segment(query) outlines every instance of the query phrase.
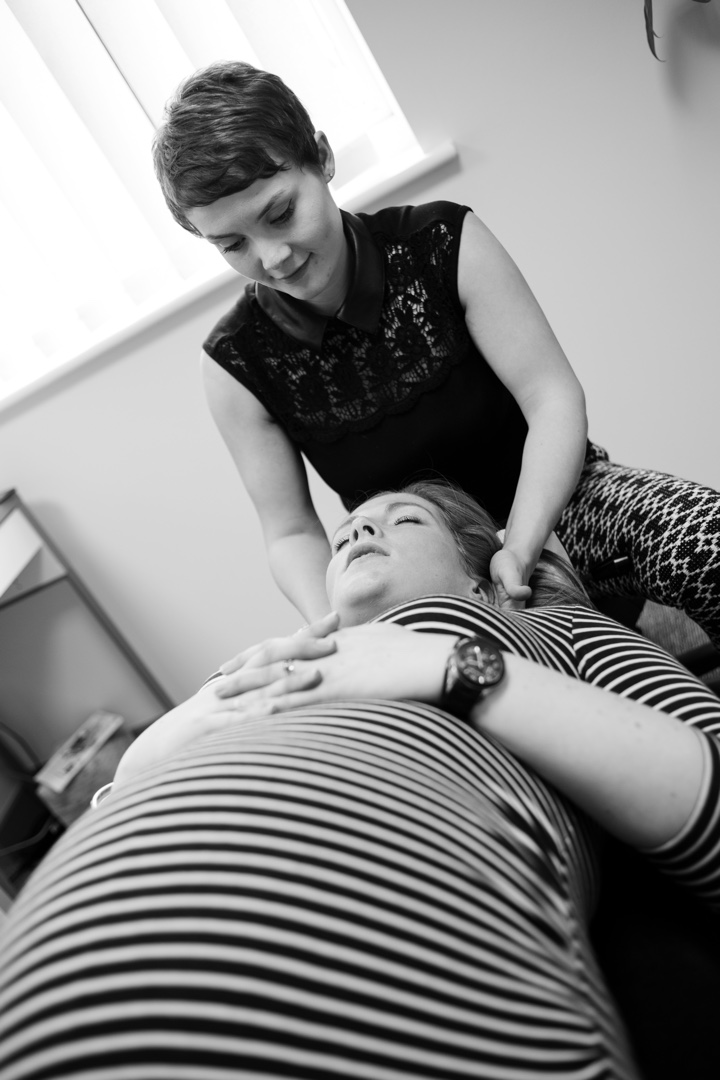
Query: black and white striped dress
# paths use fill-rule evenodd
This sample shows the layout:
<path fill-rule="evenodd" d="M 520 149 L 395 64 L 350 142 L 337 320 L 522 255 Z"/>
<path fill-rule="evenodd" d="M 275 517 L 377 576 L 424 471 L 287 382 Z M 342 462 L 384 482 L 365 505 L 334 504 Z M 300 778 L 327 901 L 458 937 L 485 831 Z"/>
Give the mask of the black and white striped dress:
<path fill-rule="evenodd" d="M 301 709 L 212 735 L 136 779 L 74 825 L 40 865 L 10 913 L 2 940 L 0 1075 L 5 1080 L 71 1077 L 86 1080 L 221 1080 L 295 1076 L 319 1080 L 474 1077 L 490 1080 L 635 1078 L 622 1029 L 588 944 L 587 925 L 594 904 L 597 830 L 558 794 L 491 739 L 431 706 L 372 700 Z M 508 614 L 455 598 L 435 598 L 404 605 L 384 617 L 421 631 L 484 632 L 512 651 L 666 710 L 709 732 L 706 786 L 688 828 L 652 858 L 711 902 L 720 898 L 720 840 L 716 732 L 720 730 L 720 702 L 662 652 L 594 612 L 568 608 Z"/>

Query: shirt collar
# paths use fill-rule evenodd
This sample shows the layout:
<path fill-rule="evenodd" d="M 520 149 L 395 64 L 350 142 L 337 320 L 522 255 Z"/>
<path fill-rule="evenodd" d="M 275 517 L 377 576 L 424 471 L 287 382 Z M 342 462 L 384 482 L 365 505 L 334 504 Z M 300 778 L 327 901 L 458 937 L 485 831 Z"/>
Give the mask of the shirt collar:
<path fill-rule="evenodd" d="M 357 216 L 341 211 L 346 239 L 349 246 L 351 261 L 351 278 L 347 296 L 334 318 L 370 333 L 378 329 L 384 294 L 384 264 L 382 255 L 365 223 Z M 330 317 L 315 312 L 307 303 L 256 282 L 255 292 L 260 308 L 284 333 L 303 342 L 317 347 L 321 345 L 325 329 Z"/>

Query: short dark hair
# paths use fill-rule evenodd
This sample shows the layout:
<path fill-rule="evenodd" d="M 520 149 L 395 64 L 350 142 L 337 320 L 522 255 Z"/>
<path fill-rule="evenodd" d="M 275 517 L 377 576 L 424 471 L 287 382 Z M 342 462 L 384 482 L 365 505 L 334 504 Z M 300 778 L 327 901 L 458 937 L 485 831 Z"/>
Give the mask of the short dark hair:
<path fill-rule="evenodd" d="M 218 62 L 196 72 L 181 84 L 166 105 L 163 120 L 155 135 L 152 148 L 155 171 L 168 206 L 175 219 L 188 231 L 199 234 L 184 213 L 193 207 L 209 205 L 222 197 L 243 190 L 259 179 L 268 178 L 289 167 L 320 167 L 314 127 L 305 107 L 279 77 L 242 62 Z"/>
<path fill-rule="evenodd" d="M 402 491 L 422 497 L 435 506 L 455 540 L 464 568 L 471 577 L 489 578 L 491 557 L 503 547 L 497 534 L 498 526 L 490 514 L 460 487 L 442 479 L 416 480 L 402 487 Z M 528 583 L 533 593 L 526 607 L 571 606 L 594 607 L 578 574 L 566 560 L 553 552 L 543 550 Z"/>

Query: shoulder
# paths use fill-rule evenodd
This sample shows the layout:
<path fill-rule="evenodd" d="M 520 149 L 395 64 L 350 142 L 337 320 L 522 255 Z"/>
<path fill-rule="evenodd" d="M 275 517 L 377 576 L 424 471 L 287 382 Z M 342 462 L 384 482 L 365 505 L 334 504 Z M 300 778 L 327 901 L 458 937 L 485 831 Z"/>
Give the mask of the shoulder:
<path fill-rule="evenodd" d="M 453 232 L 458 231 L 466 215 L 471 212 L 469 207 L 447 201 L 436 201 L 416 206 L 412 205 L 389 207 L 372 214 L 361 213 L 357 215 L 372 234 L 400 239 L 407 238 L 438 225 L 443 225 Z"/>
<path fill-rule="evenodd" d="M 390 621 L 419 632 L 488 637 L 497 645 L 505 650 L 573 676 L 577 676 L 572 650 L 572 622 L 574 609 L 566 607 L 535 609 L 523 611 L 506 611 L 472 599 L 449 595 L 431 595 L 407 602 L 385 612 L 374 621 Z"/>
<path fill-rule="evenodd" d="M 243 290 L 240 296 L 231 309 L 222 316 L 215 325 L 203 343 L 203 349 L 209 356 L 214 357 L 216 351 L 221 342 L 234 335 L 252 320 L 255 301 L 255 283 L 249 282 Z"/>
<path fill-rule="evenodd" d="M 652 707 L 675 716 L 706 731 L 720 732 L 720 700 L 713 692 L 664 649 L 599 612 L 588 609 L 576 609 L 573 618 L 573 638 L 580 676 L 584 681 L 603 687 L 623 696 L 639 700 Z"/>
<path fill-rule="evenodd" d="M 675 670 L 687 672 L 670 654 L 645 638 L 639 633 L 626 627 L 600 612 L 590 608 L 576 609 L 573 618 L 573 638 L 580 662 L 580 668 L 583 678 L 590 681 L 607 676 L 609 671 L 626 669 L 629 681 L 635 678 L 635 661 L 654 666 L 669 666 Z"/>

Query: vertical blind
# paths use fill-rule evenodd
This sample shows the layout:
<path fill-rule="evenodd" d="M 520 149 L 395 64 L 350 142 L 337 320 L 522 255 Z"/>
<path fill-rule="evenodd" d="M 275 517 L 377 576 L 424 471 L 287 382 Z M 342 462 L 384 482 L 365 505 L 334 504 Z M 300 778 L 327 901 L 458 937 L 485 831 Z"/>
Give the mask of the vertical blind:
<path fill-rule="evenodd" d="M 200 67 L 218 60 L 244 60 L 277 73 L 297 92 L 318 127 L 327 133 L 337 156 L 336 199 L 343 206 L 365 186 L 419 161 L 422 151 L 342 0 L 0 0 L 0 141 L 4 161 L 0 173 L 0 230 L 3 252 L 0 262 L 0 401 L 57 369 L 200 284 L 221 276 L 225 267 L 211 247 L 182 230 L 170 216 L 153 173 L 149 147 L 165 103 L 179 82 Z"/>

